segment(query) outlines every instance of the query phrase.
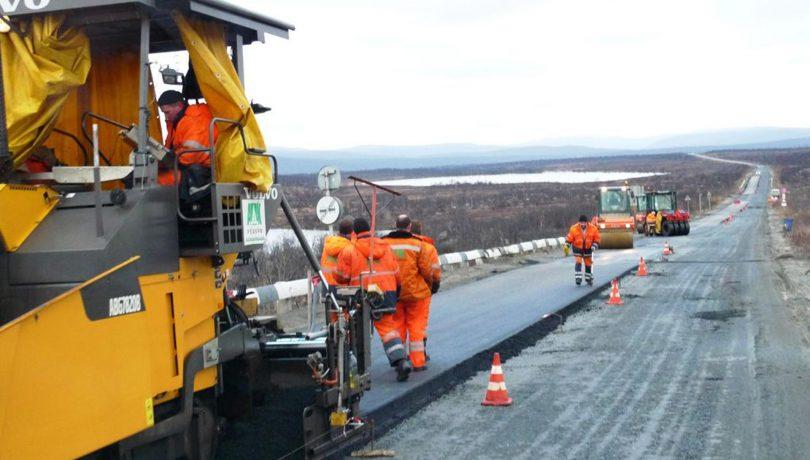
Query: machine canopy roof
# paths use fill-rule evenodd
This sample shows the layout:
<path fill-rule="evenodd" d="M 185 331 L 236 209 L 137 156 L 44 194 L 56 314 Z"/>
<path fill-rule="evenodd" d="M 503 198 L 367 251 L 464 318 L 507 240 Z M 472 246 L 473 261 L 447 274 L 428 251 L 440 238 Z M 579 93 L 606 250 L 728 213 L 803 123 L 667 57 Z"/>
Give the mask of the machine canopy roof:
<path fill-rule="evenodd" d="M 177 51 L 184 49 L 175 25 L 170 16 L 171 10 L 177 10 L 192 16 L 196 15 L 222 23 L 228 31 L 229 41 L 237 35 L 241 36 L 243 44 L 249 44 L 257 41 L 264 42 L 265 33 L 289 39 L 289 32 L 296 29 L 292 25 L 222 0 L 0 0 L 0 7 L 5 15 L 14 19 L 32 15 L 59 12 L 67 13 L 69 24 L 82 25 L 84 30 L 94 43 L 99 43 L 99 38 L 108 43 L 132 40 L 138 40 L 140 18 L 145 14 L 152 19 L 153 26 L 151 30 L 151 52 Z"/>

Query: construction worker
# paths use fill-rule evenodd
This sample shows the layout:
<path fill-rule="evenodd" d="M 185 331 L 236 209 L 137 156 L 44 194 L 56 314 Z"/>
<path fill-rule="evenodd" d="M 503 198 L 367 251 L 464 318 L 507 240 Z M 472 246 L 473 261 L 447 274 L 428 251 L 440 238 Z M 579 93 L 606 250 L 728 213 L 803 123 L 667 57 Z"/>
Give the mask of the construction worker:
<path fill-rule="evenodd" d="M 350 219 L 343 219 L 339 222 L 337 234 L 327 236 L 324 240 L 324 246 L 320 263 L 325 280 L 329 286 L 335 286 L 338 284 L 335 275 L 337 269 L 338 257 L 341 251 L 350 244 L 353 236 L 353 221 Z"/>
<path fill-rule="evenodd" d="M 182 93 L 174 90 L 168 90 L 163 93 L 158 100 L 158 105 L 166 120 L 167 134 L 165 145 L 170 150 L 171 154 L 165 156 L 159 166 L 158 183 L 162 185 L 174 185 L 177 181 L 173 174 L 174 158 L 178 154 L 178 167 L 180 171 L 191 169 L 194 177 L 194 186 L 198 187 L 211 181 L 210 172 L 210 158 L 208 152 L 192 152 L 183 154 L 183 152 L 210 147 L 209 129 L 213 116 L 207 104 L 189 105 Z M 215 143 L 218 133 L 214 125 L 214 135 Z"/>
<path fill-rule="evenodd" d="M 400 328 L 400 335 L 404 338 L 407 330 L 409 355 L 414 371 L 421 371 L 426 369 L 424 334 L 427 328 L 433 273 L 432 261 L 427 244 L 411 233 L 412 228 L 410 216 L 403 214 L 396 218 L 396 229 L 383 238 L 390 246 L 398 264 L 402 282 L 400 293 L 397 305 L 397 315 L 402 315 L 402 324 Z"/>
<path fill-rule="evenodd" d="M 587 216 L 581 215 L 577 223 L 571 226 L 565 241 L 572 249 L 575 255 L 575 281 L 576 285 L 581 285 L 582 281 L 582 263 L 584 258 L 585 266 L 585 280 L 589 286 L 593 286 L 592 260 L 594 251 L 596 251 L 601 241 L 600 233 L 597 226 L 588 222 Z"/>
<path fill-rule="evenodd" d="M 424 250 L 429 256 L 432 271 L 430 283 L 431 287 L 431 296 L 428 302 L 428 312 L 423 341 L 425 348 L 425 358 L 426 362 L 430 361 L 430 357 L 427 351 L 427 332 L 429 320 L 430 301 L 432 300 L 432 295 L 439 291 L 441 280 L 441 266 L 438 253 L 433 239 L 422 234 L 423 230 L 421 221 L 416 220 L 412 220 L 411 225 L 411 233 L 425 243 Z"/>
<path fill-rule="evenodd" d="M 338 283 L 353 286 L 360 286 L 372 296 L 375 292 L 379 300 L 379 308 L 396 309 L 397 293 L 402 283 L 398 265 L 388 244 L 380 238 L 372 237 L 367 219 L 358 218 L 353 221 L 353 229 L 356 235 L 355 241 L 344 248 L 339 254 L 335 278 Z M 373 323 L 382 341 L 385 352 L 391 366 L 396 368 L 397 381 L 406 381 L 412 370 L 412 365 L 406 356 L 403 338 L 399 333 L 402 317 L 396 313 L 384 314 Z"/>
<path fill-rule="evenodd" d="M 646 215 L 645 235 L 651 236 L 655 235 L 656 217 L 656 211 L 651 211 Z"/>

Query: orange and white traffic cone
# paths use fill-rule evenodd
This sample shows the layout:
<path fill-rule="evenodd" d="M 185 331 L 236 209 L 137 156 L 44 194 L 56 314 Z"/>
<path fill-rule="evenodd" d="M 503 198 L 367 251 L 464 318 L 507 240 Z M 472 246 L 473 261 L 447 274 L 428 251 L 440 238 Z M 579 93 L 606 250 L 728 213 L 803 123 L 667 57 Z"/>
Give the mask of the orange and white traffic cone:
<path fill-rule="evenodd" d="M 639 268 L 638 266 L 637 276 L 641 277 L 644 276 L 648 276 L 648 273 L 645 261 L 644 261 L 643 257 L 640 257 Z"/>
<path fill-rule="evenodd" d="M 664 257 L 665 256 L 668 256 L 672 254 L 672 251 L 667 241 L 665 241 L 663 252 Z"/>
<path fill-rule="evenodd" d="M 617 279 L 615 279 L 610 283 L 612 284 L 610 296 L 609 300 L 606 303 L 610 305 L 623 305 L 623 301 L 621 299 L 618 284 L 619 284 Z"/>
<path fill-rule="evenodd" d="M 491 373 L 485 397 L 481 404 L 485 406 L 506 406 L 511 405 L 512 401 L 508 394 L 505 384 L 499 353 L 495 353 L 491 370 Z"/>

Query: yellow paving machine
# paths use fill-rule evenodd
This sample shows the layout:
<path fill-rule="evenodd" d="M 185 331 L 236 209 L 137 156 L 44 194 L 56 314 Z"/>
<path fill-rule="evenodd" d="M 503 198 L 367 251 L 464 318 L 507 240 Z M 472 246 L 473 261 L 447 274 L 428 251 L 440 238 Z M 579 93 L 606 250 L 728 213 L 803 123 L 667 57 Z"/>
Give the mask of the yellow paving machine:
<path fill-rule="evenodd" d="M 324 302 L 326 313 L 337 318 L 317 334 L 291 335 L 279 330 L 273 318 L 247 317 L 225 290 L 237 257 L 262 248 L 269 224 L 280 209 L 295 231 L 315 272 L 320 270 L 277 181 L 277 161 L 266 150 L 253 107 L 243 91 L 244 46 L 272 36 L 288 38 L 292 25 L 219 0 L 27 0 L 0 3 L 0 58 L 2 62 L 0 105 L 0 458 L 213 458 L 224 420 L 247 416 L 265 389 L 301 385 L 312 390 L 307 407 L 280 424 L 300 426 L 291 442 L 308 458 L 324 457 L 367 432 L 359 412 L 359 399 L 368 387 L 370 315 L 362 292 L 329 290 Z M 157 186 L 158 164 L 172 157 L 161 145 L 161 130 L 150 71 L 150 53 L 177 52 L 188 55 L 191 71 L 179 77 L 166 71 L 165 84 L 182 83 L 182 93 L 190 100 L 205 101 L 211 109 L 210 144 L 210 183 L 194 186 L 180 179 L 178 186 Z M 44 152 L 56 158 L 44 171 L 36 167 Z M 168 162 L 178 177 L 187 173 L 176 159 Z M 284 404 L 282 400 L 265 399 L 265 407 Z"/>

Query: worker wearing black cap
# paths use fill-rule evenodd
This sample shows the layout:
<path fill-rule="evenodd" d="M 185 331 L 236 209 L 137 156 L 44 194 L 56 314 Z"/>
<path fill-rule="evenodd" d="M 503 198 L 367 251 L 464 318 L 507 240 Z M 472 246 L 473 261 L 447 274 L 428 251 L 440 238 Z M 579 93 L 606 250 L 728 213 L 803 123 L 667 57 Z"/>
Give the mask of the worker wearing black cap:
<path fill-rule="evenodd" d="M 182 93 L 174 90 L 170 90 L 162 93 L 158 100 L 158 105 L 166 120 L 167 134 L 165 145 L 176 155 L 180 155 L 178 159 L 179 169 L 182 170 L 193 165 L 200 165 L 206 168 L 210 168 L 210 158 L 208 152 L 193 152 L 182 154 L 183 152 L 210 147 L 209 129 L 213 116 L 207 104 L 204 103 L 189 105 Z M 173 177 L 173 156 L 167 155 L 160 167 L 158 182 L 162 185 L 173 185 L 180 179 Z M 215 141 L 218 134 L 214 126 L 214 137 Z"/>
<path fill-rule="evenodd" d="M 588 285 L 593 285 L 593 280 L 592 265 L 593 253 L 598 247 L 601 241 L 600 233 L 597 226 L 588 222 L 587 216 L 581 215 L 577 223 L 571 226 L 565 241 L 573 250 L 575 257 L 575 283 L 580 286 L 583 278 L 582 273 L 582 263 L 584 258 L 585 266 L 585 279 Z"/>

